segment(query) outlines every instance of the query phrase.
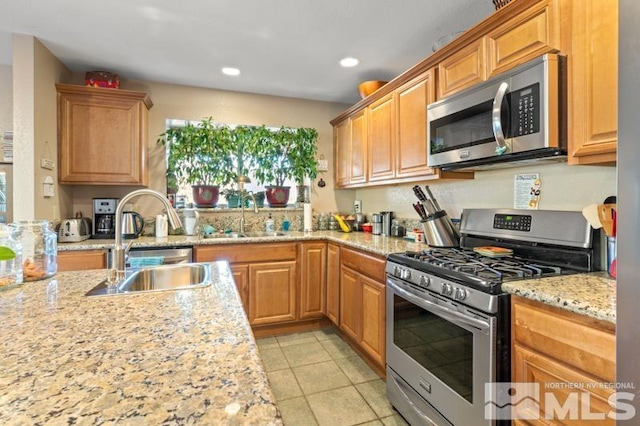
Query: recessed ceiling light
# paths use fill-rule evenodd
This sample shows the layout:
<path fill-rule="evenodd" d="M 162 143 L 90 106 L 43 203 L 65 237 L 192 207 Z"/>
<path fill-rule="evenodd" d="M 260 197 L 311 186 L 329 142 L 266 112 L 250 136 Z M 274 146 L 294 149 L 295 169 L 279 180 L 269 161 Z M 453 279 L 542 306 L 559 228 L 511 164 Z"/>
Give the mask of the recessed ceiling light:
<path fill-rule="evenodd" d="M 359 61 L 358 59 L 351 57 L 347 57 L 340 60 L 340 65 L 344 67 L 353 67 L 357 65 L 358 65 Z"/>
<path fill-rule="evenodd" d="M 240 74 L 240 70 L 238 68 L 228 67 L 223 67 L 222 70 L 223 74 L 231 76 L 237 76 Z"/>

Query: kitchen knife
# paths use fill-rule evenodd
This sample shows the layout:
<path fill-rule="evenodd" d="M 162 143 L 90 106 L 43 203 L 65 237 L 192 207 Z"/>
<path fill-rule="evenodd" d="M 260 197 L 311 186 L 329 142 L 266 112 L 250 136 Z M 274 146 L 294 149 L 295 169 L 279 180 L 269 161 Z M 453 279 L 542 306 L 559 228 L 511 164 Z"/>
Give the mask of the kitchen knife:
<path fill-rule="evenodd" d="M 441 209 L 437 201 L 433 195 L 428 185 L 425 185 L 425 188 L 429 197 L 430 200 L 433 204 L 436 209 L 436 211 L 440 211 Z"/>
<path fill-rule="evenodd" d="M 426 213 L 423 205 L 419 202 L 418 203 L 414 203 L 413 206 L 416 211 L 422 220 L 425 221 L 427 218 L 427 213 Z"/>
<path fill-rule="evenodd" d="M 413 190 L 419 201 L 423 202 L 427 200 L 427 198 L 423 191 L 422 190 L 419 185 L 415 185 L 413 188 Z"/>

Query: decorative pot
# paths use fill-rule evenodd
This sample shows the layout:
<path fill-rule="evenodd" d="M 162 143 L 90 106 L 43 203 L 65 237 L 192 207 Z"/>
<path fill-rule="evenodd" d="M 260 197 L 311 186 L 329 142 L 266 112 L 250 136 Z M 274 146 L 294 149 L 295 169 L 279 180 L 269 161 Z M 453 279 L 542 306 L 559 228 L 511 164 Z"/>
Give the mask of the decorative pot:
<path fill-rule="evenodd" d="M 238 208 L 240 205 L 240 196 L 238 195 L 229 195 L 225 198 L 227 198 L 228 208 Z"/>
<path fill-rule="evenodd" d="M 215 185 L 192 185 L 193 197 L 194 202 L 197 207 L 216 207 L 219 197 L 219 186 Z"/>
<path fill-rule="evenodd" d="M 290 189 L 290 187 L 286 186 L 266 186 L 266 198 L 268 203 L 270 207 L 286 207 L 288 204 Z"/>
<path fill-rule="evenodd" d="M 265 194 L 264 192 L 259 192 L 261 193 L 254 194 L 254 198 L 256 206 L 259 208 L 264 208 Z"/>

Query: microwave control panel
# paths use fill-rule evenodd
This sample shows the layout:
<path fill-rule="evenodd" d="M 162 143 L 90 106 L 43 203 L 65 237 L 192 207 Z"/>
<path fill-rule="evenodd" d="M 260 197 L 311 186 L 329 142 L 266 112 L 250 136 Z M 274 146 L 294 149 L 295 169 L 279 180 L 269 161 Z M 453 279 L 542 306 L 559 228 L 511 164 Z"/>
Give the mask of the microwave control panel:
<path fill-rule="evenodd" d="M 540 88 L 540 83 L 536 84 L 511 92 L 510 97 L 513 121 L 511 126 L 512 134 L 514 137 L 537 133 L 540 131 L 540 113 L 541 109 Z"/>

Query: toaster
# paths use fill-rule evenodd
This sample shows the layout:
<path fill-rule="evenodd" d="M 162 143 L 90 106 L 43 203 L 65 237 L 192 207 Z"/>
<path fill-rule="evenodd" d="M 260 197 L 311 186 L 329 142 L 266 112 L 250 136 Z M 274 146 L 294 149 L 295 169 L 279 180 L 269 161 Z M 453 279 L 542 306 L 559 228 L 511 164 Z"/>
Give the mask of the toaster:
<path fill-rule="evenodd" d="M 58 230 L 58 242 L 79 242 L 90 238 L 91 234 L 91 222 L 89 218 L 75 218 L 71 219 L 66 219 L 61 221 Z"/>

